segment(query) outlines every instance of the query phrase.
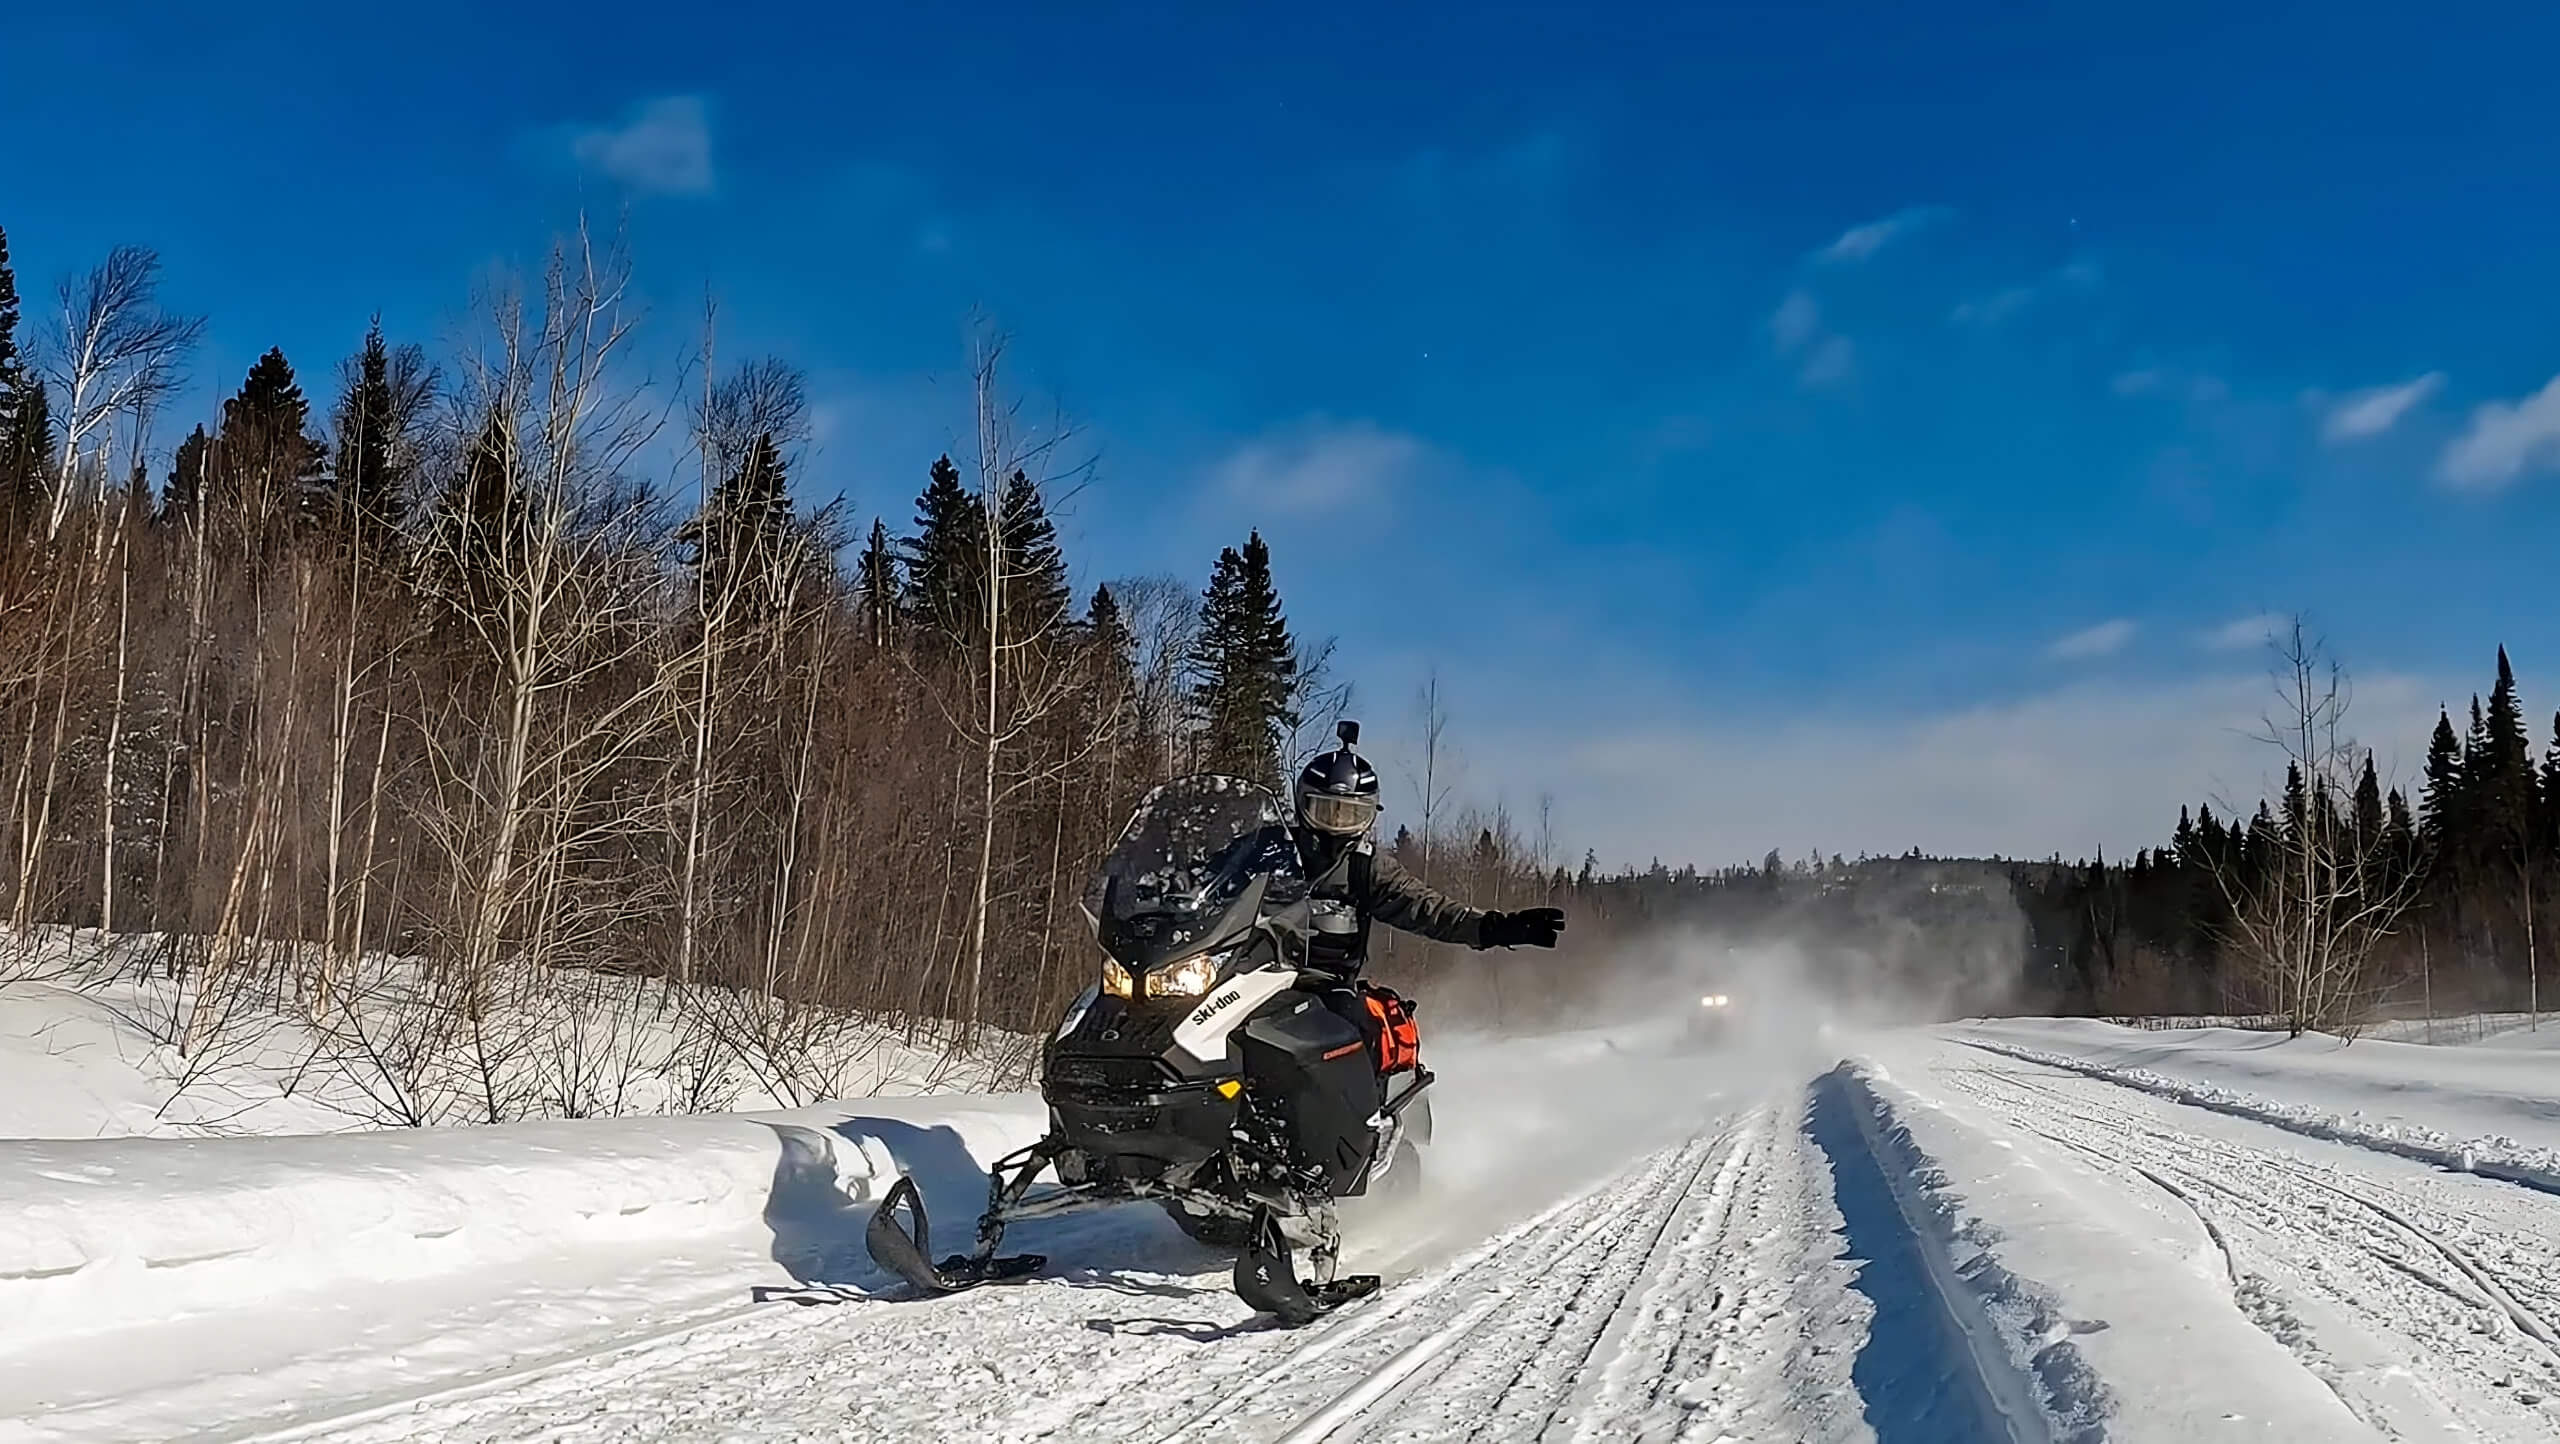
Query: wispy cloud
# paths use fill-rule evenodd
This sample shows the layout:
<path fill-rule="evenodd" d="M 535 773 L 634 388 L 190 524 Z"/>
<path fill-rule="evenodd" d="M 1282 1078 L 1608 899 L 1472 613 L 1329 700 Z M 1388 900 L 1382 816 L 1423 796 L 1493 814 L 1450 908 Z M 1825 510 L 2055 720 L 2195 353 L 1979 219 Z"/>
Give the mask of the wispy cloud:
<path fill-rule="evenodd" d="M 2397 385 L 2378 387 L 2354 392 L 2336 402 L 2329 410 L 2321 427 L 2322 440 L 2333 445 L 2372 438 L 2388 432 L 2409 412 L 2438 391 L 2446 380 L 2442 372 L 2430 372 Z"/>
<path fill-rule="evenodd" d="M 2200 643 L 2209 650 L 2231 652 L 2263 646 L 2290 625 L 2291 619 L 2282 614 L 2269 612 L 2237 618 L 2207 630 L 2199 638 Z"/>
<path fill-rule="evenodd" d="M 2094 262 L 2075 261 L 2030 284 L 2013 286 L 1960 303 L 1950 312 L 1950 321 L 1955 325 L 1995 326 L 2009 319 L 2045 297 L 2062 292 L 2091 290 L 2103 281 L 2103 273 Z"/>
<path fill-rule="evenodd" d="M 1828 263 L 1856 263 L 1869 259 L 1896 241 L 1950 219 L 1954 213 L 1947 206 L 1909 207 L 1879 219 L 1850 227 L 1831 243 L 1815 253 L 1816 259 Z"/>
<path fill-rule="evenodd" d="M 620 124 L 579 129 L 570 136 L 570 152 L 578 162 L 622 182 L 636 192 L 682 195 L 707 195 L 715 185 L 707 102 L 699 95 L 675 95 L 648 100 L 631 109 Z"/>
<path fill-rule="evenodd" d="M 2249 807 L 2283 785 L 2268 765 L 2273 752 L 2252 740 L 2264 706 L 2264 680 L 2245 671 L 2176 681 L 2082 680 L 2048 692 L 1927 715 L 1788 715 L 1784 727 L 1748 715 L 1637 721 L 1620 730 L 1591 721 L 1595 715 L 1661 719 L 1661 709 L 1599 710 L 1580 703 L 1562 744 L 1549 735 L 1475 748 L 1480 771 L 1516 769 L 1554 778 L 1568 830 L 1589 838 L 1605 860 L 1694 859 L 1704 865 L 1754 859 L 1769 848 L 1892 854 L 1914 845 L 1945 855 L 2123 855 L 2163 840 L 2183 799 Z M 2357 677 L 2355 730 L 2380 742 L 2386 779 L 2417 759 L 2399 749 L 2423 744 L 2441 686 L 2402 674 L 2370 673 Z"/>
<path fill-rule="evenodd" d="M 1813 340 L 1820 328 L 1820 312 L 1818 304 L 1807 291 L 1798 288 L 1788 294 L 1773 313 L 1769 324 L 1774 343 L 1780 352 L 1791 354 L 1801 350 Z"/>
<path fill-rule="evenodd" d="M 2439 481 L 2459 491 L 2497 492 L 2535 471 L 2560 470 L 2560 376 L 2555 376 L 2536 393 L 2513 403 L 2493 402 L 2477 407 L 2464 431 L 2444 451 L 2436 467 Z"/>
<path fill-rule="evenodd" d="M 1779 355 L 1795 359 L 1801 384 L 1811 387 L 1829 386 L 1847 379 L 1854 369 L 1855 347 L 1847 338 L 1824 332 L 1819 304 L 1806 290 L 1800 288 L 1790 291 L 1770 317 L 1769 327 L 1772 342 Z"/>
<path fill-rule="evenodd" d="M 2056 660 L 2084 660 L 2112 655 L 2122 650 L 2134 637 L 2138 629 L 2134 621 L 2120 618 L 2103 622 L 2058 638 L 2048 645 L 2045 655 Z"/>
<path fill-rule="evenodd" d="M 1317 416 L 1285 430 L 1243 444 L 1218 464 L 1212 477 L 1216 488 L 1229 498 L 1272 514 L 1305 514 L 1354 503 L 1371 503 L 1393 494 L 1428 456 L 1431 449 L 1419 439 L 1363 421 L 1339 422 Z"/>

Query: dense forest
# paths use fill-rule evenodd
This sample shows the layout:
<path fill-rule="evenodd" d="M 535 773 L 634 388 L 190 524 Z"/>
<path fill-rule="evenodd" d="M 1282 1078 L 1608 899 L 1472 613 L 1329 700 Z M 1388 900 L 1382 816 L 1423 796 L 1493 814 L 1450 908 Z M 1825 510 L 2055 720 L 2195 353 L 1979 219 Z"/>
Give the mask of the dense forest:
<path fill-rule="evenodd" d="M 0 245 L 0 920 L 158 935 L 165 967 L 195 981 L 200 1034 L 246 989 L 327 1016 L 380 952 L 415 957 L 460 1028 L 505 990 L 562 970 L 638 972 L 735 992 L 757 1030 L 788 1030 L 811 1007 L 1037 1027 L 1094 967 L 1075 886 L 1146 787 L 1176 769 L 1215 768 L 1267 780 L 1335 715 L 1323 648 L 1293 635 L 1258 534 L 1220 553 L 1204 582 L 1143 576 L 1075 594 L 1048 506 L 1081 472 L 1061 426 L 1024 424 L 992 336 L 976 345 L 963 455 L 915 458 L 921 485 L 909 526 L 803 504 L 790 484 L 807 432 L 801 378 L 778 360 L 709 367 L 709 328 L 686 361 L 689 395 L 646 391 L 623 261 L 576 237 L 528 293 L 488 299 L 475 344 L 438 357 L 360 326 L 324 394 L 278 350 L 263 355 L 218 409 L 163 453 L 152 442 L 199 326 L 159 304 L 155 257 L 125 248 L 63 285 L 54 322 L 34 336 Z"/>

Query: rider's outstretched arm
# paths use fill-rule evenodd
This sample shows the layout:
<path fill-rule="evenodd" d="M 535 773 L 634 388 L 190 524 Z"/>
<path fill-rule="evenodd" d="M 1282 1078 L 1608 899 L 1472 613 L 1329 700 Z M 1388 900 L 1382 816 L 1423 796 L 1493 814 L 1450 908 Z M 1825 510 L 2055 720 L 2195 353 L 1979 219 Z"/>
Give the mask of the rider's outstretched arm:
<path fill-rule="evenodd" d="M 1354 876 L 1364 882 L 1361 904 L 1375 920 L 1397 929 L 1442 942 L 1477 948 L 1485 945 L 1482 932 L 1486 912 L 1466 906 L 1426 885 L 1382 850 L 1368 855 L 1366 868 L 1354 867 Z"/>

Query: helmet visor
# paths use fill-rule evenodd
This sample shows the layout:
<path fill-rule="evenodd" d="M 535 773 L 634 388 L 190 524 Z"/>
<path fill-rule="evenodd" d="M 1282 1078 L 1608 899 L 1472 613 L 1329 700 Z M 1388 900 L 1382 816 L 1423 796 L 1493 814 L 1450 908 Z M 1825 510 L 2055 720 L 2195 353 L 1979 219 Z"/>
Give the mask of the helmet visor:
<path fill-rule="evenodd" d="M 1301 811 L 1307 825 L 1320 831 L 1340 835 L 1355 835 L 1365 831 L 1378 812 L 1378 799 L 1372 796 L 1348 796 L 1310 791 L 1301 795 Z"/>

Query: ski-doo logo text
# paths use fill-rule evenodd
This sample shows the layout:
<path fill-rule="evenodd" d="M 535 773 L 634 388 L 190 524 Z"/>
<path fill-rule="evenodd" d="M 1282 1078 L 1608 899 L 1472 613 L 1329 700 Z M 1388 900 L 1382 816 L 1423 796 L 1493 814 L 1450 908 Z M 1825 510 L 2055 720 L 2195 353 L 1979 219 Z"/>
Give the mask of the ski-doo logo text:
<path fill-rule="evenodd" d="M 1237 975 L 1202 1002 L 1174 1031 L 1175 1044 L 1200 1062 L 1216 1062 L 1226 1057 L 1228 1035 L 1266 1001 L 1291 987 L 1297 977 L 1294 969 L 1273 966 Z"/>
<path fill-rule="evenodd" d="M 1186 1021 L 1190 1028 L 1205 1028 L 1220 1013 L 1240 1002 L 1244 996 L 1242 988 L 1233 983 L 1204 1002 Z"/>

